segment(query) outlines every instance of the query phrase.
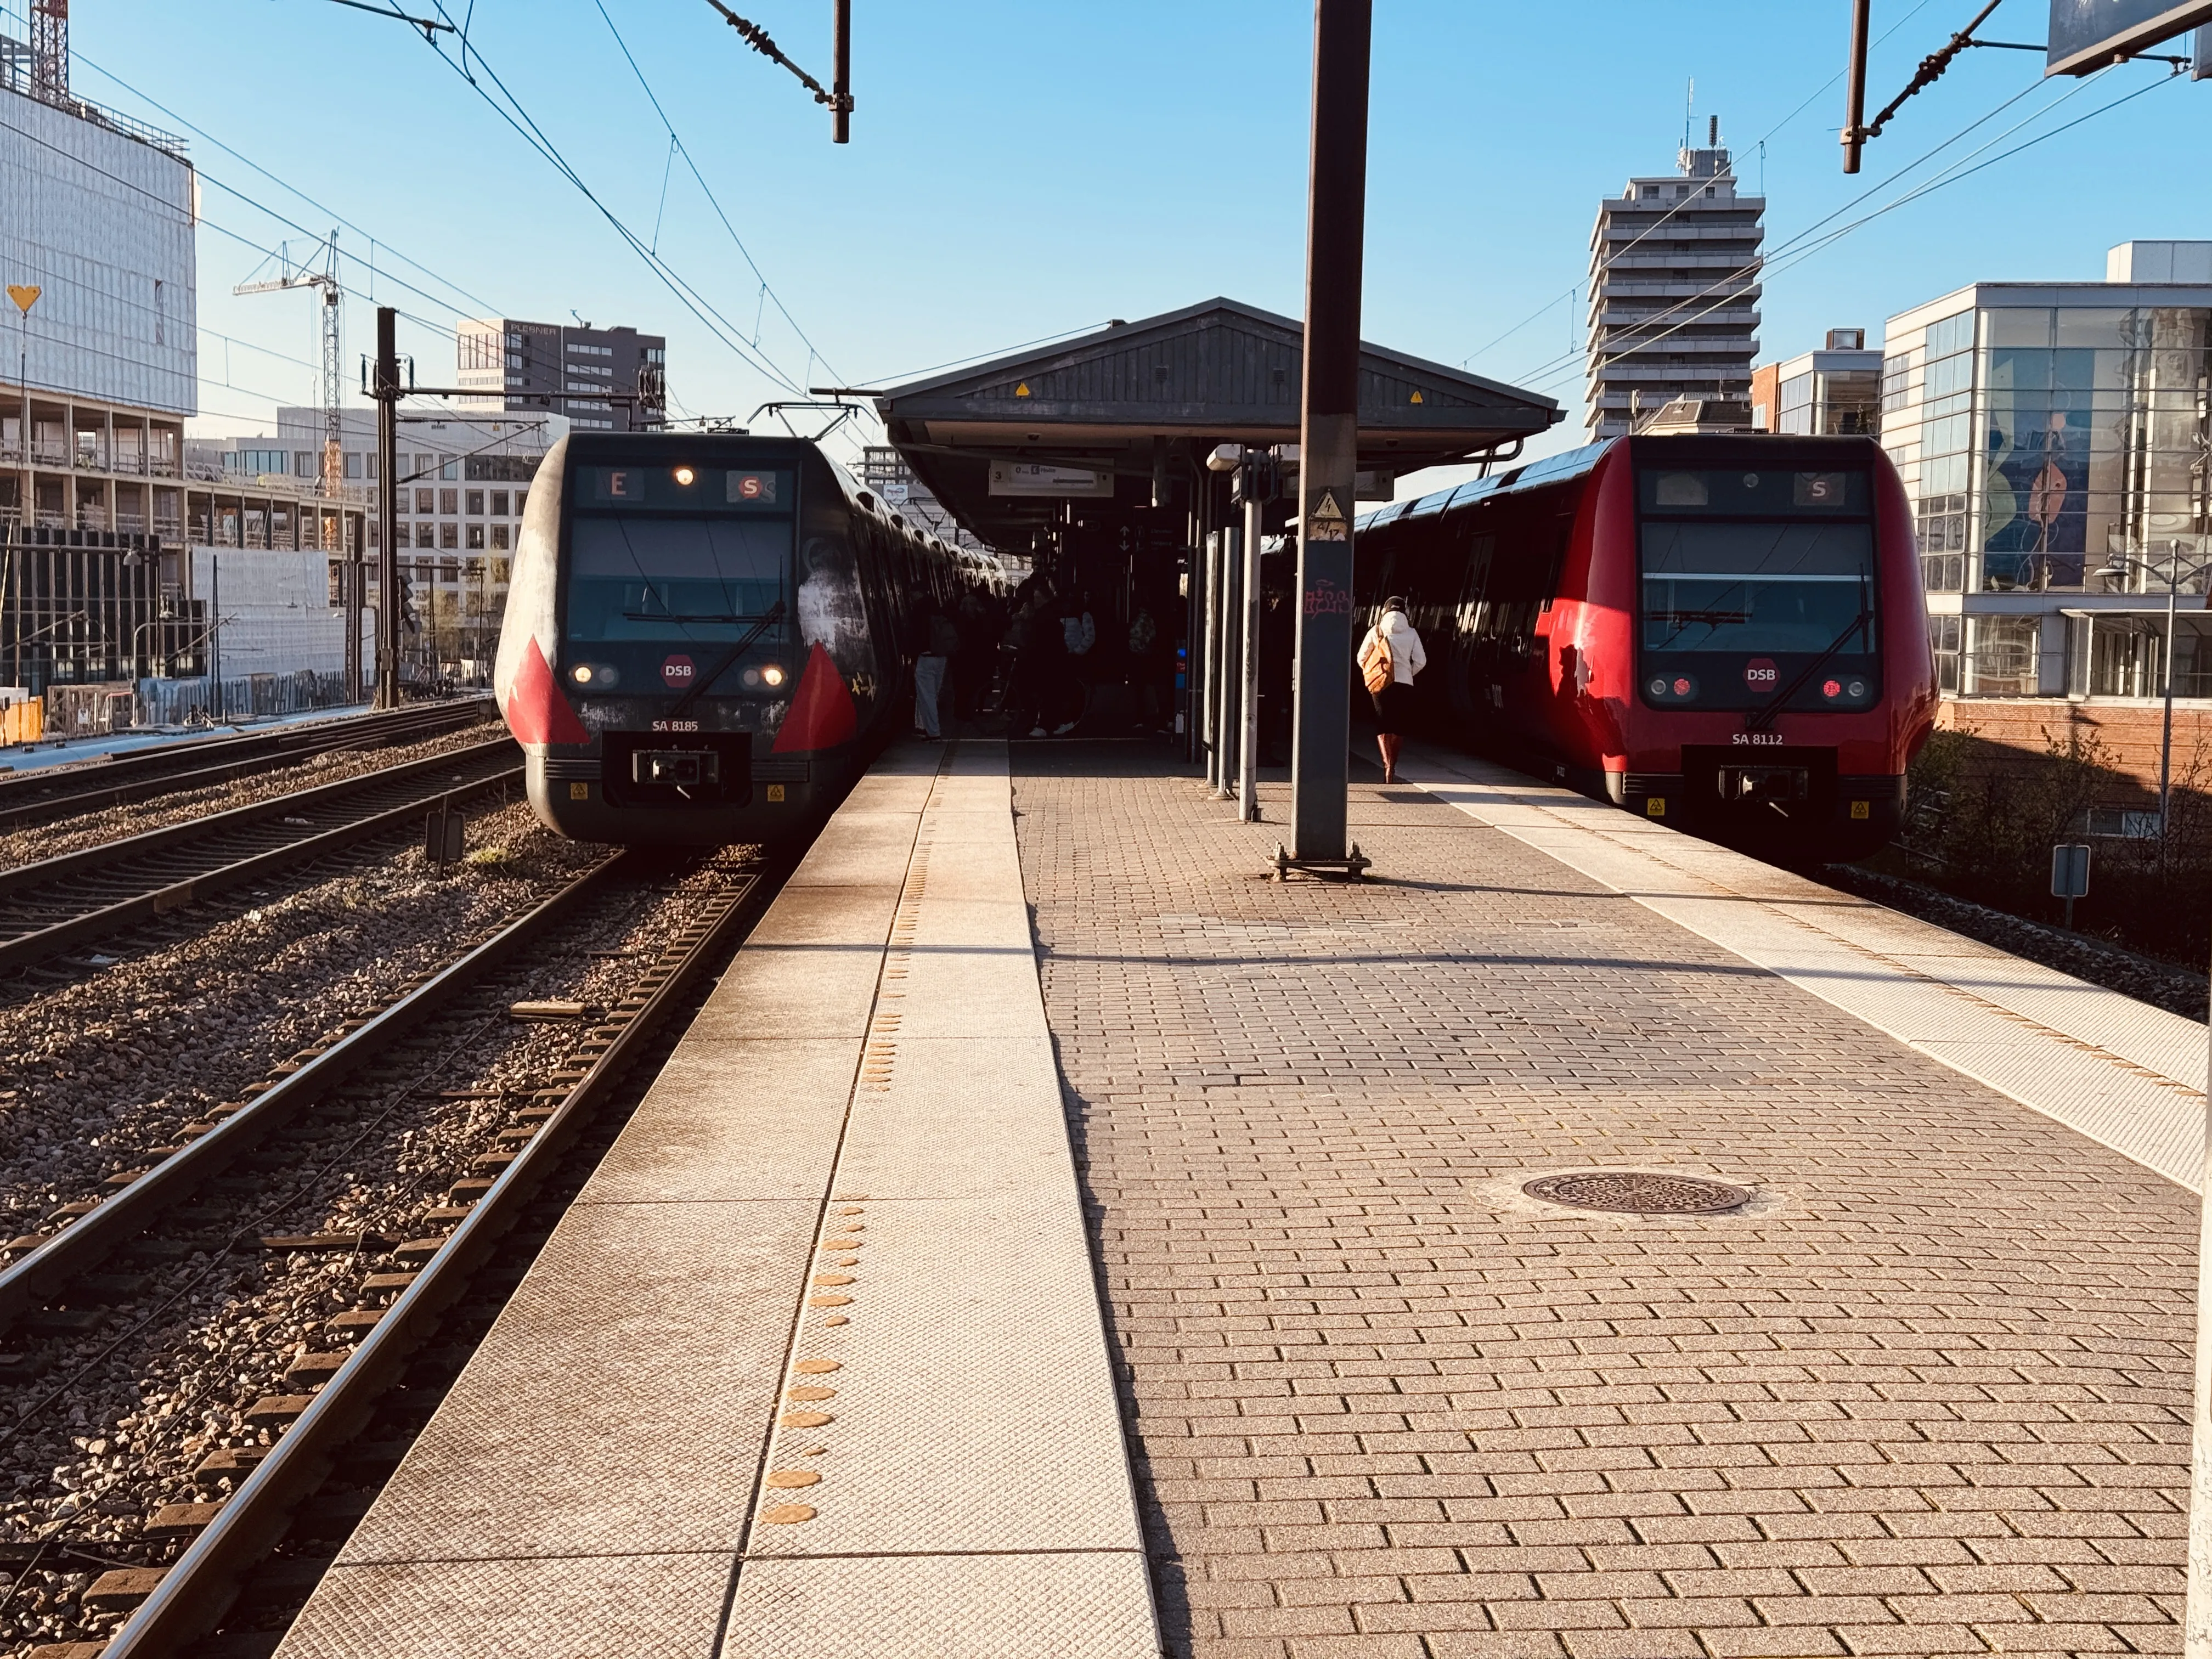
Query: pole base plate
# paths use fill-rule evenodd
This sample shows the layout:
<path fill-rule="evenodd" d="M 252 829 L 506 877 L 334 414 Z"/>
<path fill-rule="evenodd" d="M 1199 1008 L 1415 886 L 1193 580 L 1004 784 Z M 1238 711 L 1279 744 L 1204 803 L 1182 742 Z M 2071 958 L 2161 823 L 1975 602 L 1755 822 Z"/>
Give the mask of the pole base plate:
<path fill-rule="evenodd" d="M 1320 878 L 1353 881 L 1360 881 L 1372 863 L 1354 842 L 1346 856 L 1333 858 L 1295 858 L 1279 842 L 1273 862 L 1273 879 L 1287 883 L 1294 872 Z"/>

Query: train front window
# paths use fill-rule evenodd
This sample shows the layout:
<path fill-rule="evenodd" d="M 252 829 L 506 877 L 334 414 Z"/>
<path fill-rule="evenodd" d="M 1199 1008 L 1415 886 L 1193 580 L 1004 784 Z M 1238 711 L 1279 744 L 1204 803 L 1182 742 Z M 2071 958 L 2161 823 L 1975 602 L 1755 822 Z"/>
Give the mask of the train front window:
<path fill-rule="evenodd" d="M 650 518 L 578 514 L 572 523 L 566 637 L 574 644 L 663 644 L 732 642 L 749 631 L 782 599 L 793 544 L 793 521 L 787 518 Z M 784 631 L 778 623 L 762 634 L 763 641 L 781 641 Z"/>
<path fill-rule="evenodd" d="M 1878 698 L 1875 547 L 1866 472 L 1837 471 L 1648 469 L 1640 475 L 1640 678 L 1649 700 L 1712 707 L 1751 706 L 1786 692 L 1790 708 L 1866 708 Z"/>

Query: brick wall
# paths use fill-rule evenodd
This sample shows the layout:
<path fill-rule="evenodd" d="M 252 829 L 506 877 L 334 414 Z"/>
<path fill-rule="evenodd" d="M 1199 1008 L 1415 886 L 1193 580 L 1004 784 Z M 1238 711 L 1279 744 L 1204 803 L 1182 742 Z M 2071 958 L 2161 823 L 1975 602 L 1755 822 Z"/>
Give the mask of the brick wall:
<path fill-rule="evenodd" d="M 2054 744 L 2063 749 L 2073 732 L 2094 741 L 2100 763 L 2148 793 L 2155 793 L 2159 775 L 2162 714 L 2160 704 L 2077 703 L 2058 699 L 1945 699 L 1939 707 L 1936 727 L 1970 735 L 1990 745 L 1984 757 L 2001 764 L 2006 751 L 2014 751 L 2024 760 L 2041 759 Z M 2172 774 L 2177 787 L 2192 784 L 2200 791 L 2212 790 L 2212 708 L 2177 702 L 2173 724 Z"/>

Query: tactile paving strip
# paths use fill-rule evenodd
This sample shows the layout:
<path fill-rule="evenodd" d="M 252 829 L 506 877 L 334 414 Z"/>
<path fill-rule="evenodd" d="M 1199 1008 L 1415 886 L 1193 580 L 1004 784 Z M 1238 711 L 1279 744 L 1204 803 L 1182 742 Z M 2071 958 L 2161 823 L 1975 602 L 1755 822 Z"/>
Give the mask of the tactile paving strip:
<path fill-rule="evenodd" d="M 2194 1191 L 2201 1178 L 2205 1033 L 2194 1023 L 1798 878 L 1750 858 L 1476 760 L 1427 755 L 1408 770 L 1408 781 L 1949 1066 Z"/>
<path fill-rule="evenodd" d="M 1158 1650 L 1142 1557 L 1120 1553 L 823 1559 L 747 1563 L 739 1581 L 731 1620 L 732 1636 L 716 1659 L 1156 1659 Z"/>
<path fill-rule="evenodd" d="M 988 768 L 954 769 L 933 788 L 886 944 L 881 983 L 784 1382 L 784 1395 L 722 1650 L 730 1655 L 1054 1655 L 1151 1659 L 1158 1645 L 1116 1399 L 1019 883 L 1002 750 Z"/>

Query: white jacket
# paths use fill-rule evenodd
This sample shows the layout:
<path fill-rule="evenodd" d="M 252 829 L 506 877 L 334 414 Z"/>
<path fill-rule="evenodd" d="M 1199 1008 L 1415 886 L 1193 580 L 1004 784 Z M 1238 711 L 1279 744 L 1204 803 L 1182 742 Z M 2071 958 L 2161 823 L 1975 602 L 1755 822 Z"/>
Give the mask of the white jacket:
<path fill-rule="evenodd" d="M 1369 643 L 1379 630 L 1387 641 L 1392 654 L 1395 684 L 1412 685 L 1415 675 L 1425 668 L 1427 659 L 1420 637 L 1405 612 L 1393 610 L 1382 617 L 1362 641 L 1354 659 L 1364 654 Z"/>

